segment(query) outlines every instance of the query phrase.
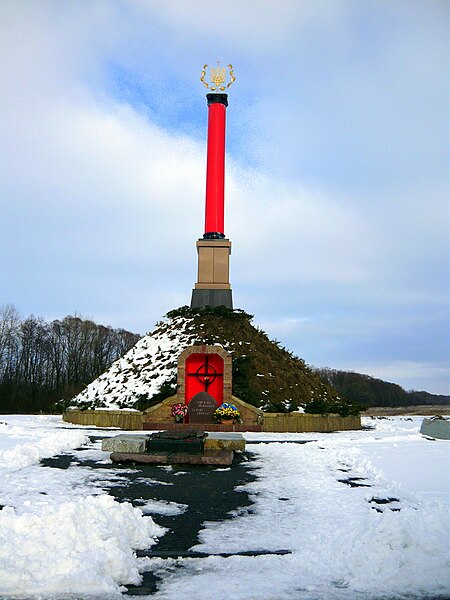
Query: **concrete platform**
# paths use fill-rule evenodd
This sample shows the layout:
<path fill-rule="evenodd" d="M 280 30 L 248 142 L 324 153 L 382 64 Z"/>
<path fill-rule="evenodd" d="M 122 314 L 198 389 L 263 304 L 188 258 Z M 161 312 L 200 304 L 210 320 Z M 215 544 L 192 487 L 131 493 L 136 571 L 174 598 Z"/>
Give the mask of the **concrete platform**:
<path fill-rule="evenodd" d="M 108 438 L 102 439 L 102 451 L 128 453 L 144 453 L 147 449 L 147 444 L 150 437 L 149 435 L 138 435 L 123 434 Z"/>
<path fill-rule="evenodd" d="M 231 432 L 209 432 L 204 442 L 204 447 L 205 451 L 210 450 L 222 450 L 241 451 L 245 451 L 245 439 L 241 433 Z"/>
<path fill-rule="evenodd" d="M 111 452 L 111 461 L 116 462 L 123 462 L 157 464 L 178 464 L 213 465 L 228 466 L 232 464 L 235 451 L 245 451 L 245 439 L 241 433 L 231 432 L 217 432 L 199 433 L 193 432 L 189 436 L 189 430 L 184 430 L 172 437 L 166 437 L 163 432 L 151 435 L 138 435 L 122 434 L 102 440 L 102 450 Z"/>
<path fill-rule="evenodd" d="M 142 463 L 162 465 L 172 465 L 176 464 L 191 465 L 205 465 L 228 466 L 232 464 L 234 453 L 230 450 L 207 450 L 202 454 L 193 454 L 161 452 L 143 453 L 120 453 L 116 452 L 112 453 L 110 457 L 113 462 L 128 463 L 126 462 L 137 463 Z"/>

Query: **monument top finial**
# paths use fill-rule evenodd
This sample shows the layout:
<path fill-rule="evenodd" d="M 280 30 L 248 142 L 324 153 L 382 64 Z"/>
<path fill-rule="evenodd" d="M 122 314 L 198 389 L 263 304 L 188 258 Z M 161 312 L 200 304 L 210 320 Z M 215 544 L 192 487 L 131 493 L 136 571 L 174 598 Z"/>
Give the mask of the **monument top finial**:
<path fill-rule="evenodd" d="M 220 67 L 220 61 L 217 61 L 217 68 L 210 68 L 210 84 L 205 79 L 207 72 L 208 65 L 206 63 L 203 67 L 200 79 L 204 86 L 205 87 L 213 92 L 216 91 L 224 91 L 230 87 L 234 83 L 235 79 L 233 67 L 230 63 L 228 66 L 229 83 L 226 83 L 226 67 Z"/>

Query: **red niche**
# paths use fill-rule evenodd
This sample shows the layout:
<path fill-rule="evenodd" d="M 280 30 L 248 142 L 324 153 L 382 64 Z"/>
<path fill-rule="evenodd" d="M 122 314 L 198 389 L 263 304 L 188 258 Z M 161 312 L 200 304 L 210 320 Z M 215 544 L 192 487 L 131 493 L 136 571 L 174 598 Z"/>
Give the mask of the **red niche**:
<path fill-rule="evenodd" d="M 225 137 L 226 115 L 226 105 L 215 101 L 208 106 L 208 131 L 207 154 L 206 194 L 205 215 L 205 233 L 214 232 L 224 234 L 224 196 L 225 174 Z"/>
<path fill-rule="evenodd" d="M 185 402 L 187 406 L 191 400 L 198 392 L 206 392 L 214 398 L 219 407 L 223 402 L 223 390 L 224 384 L 223 380 L 224 366 L 224 361 L 218 354 L 200 353 L 193 353 L 186 359 L 185 368 Z"/>

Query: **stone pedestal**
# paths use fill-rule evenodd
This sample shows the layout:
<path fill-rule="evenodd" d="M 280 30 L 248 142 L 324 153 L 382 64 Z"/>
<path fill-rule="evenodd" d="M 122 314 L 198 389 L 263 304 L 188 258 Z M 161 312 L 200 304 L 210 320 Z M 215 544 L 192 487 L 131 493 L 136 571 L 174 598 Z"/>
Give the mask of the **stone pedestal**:
<path fill-rule="evenodd" d="M 201 239 L 197 241 L 198 261 L 198 277 L 192 295 L 191 308 L 202 308 L 206 306 L 216 307 L 221 306 L 231 309 L 233 308 L 231 287 L 229 281 L 229 257 L 231 253 L 231 241 L 224 239 Z"/>
<path fill-rule="evenodd" d="M 102 439 L 102 451 L 125 453 L 142 453 L 146 452 L 149 435 L 137 435 L 121 434 L 123 435 L 118 435 L 111 438 Z"/>

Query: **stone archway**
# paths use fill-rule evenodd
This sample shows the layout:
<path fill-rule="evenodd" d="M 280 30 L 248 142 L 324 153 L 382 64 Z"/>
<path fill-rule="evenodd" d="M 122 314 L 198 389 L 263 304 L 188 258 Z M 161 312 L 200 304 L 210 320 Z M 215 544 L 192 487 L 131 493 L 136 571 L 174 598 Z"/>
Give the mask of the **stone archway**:
<path fill-rule="evenodd" d="M 178 357 L 178 383 L 177 400 L 188 405 L 191 399 L 199 392 L 206 392 L 216 399 L 217 405 L 227 402 L 231 402 L 232 390 L 232 359 L 230 354 L 220 346 L 210 345 L 197 345 L 186 348 Z"/>

